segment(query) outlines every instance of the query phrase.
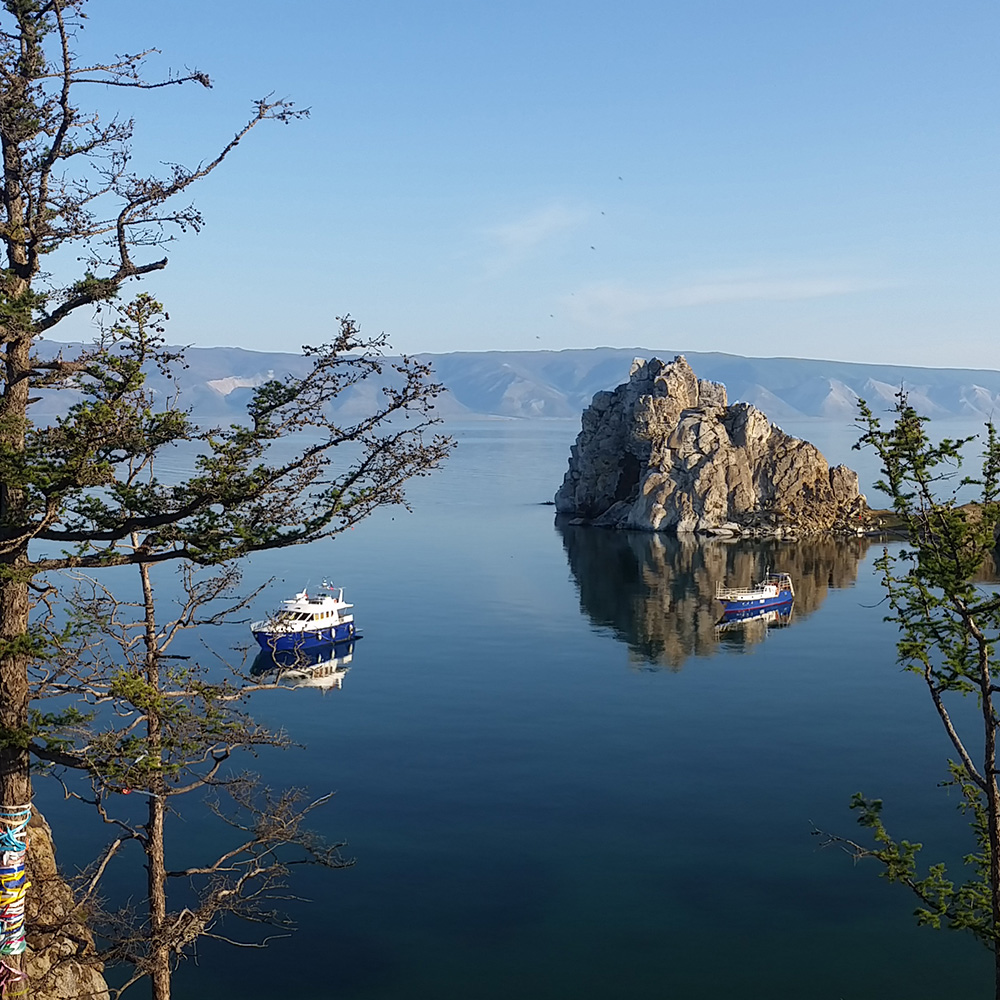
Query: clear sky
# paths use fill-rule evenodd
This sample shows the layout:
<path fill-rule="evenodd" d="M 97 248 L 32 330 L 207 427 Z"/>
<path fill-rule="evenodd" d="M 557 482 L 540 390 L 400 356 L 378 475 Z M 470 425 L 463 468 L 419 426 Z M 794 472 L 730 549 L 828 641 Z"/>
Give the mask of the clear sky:
<path fill-rule="evenodd" d="M 388 331 L 394 347 L 408 352 L 625 346 L 1000 369 L 1000 197 L 1000 6 L 993 0 L 838 0 L 832 4 L 792 0 L 419 0 L 168 0 L 91 0 L 80 50 L 88 56 L 158 46 L 149 71 L 196 66 L 212 75 L 215 86 L 93 97 L 136 116 L 138 166 L 208 159 L 246 117 L 251 99 L 273 91 L 311 109 L 309 121 L 259 128 L 195 194 L 208 228 L 171 245 L 169 269 L 144 283 L 169 306 L 173 342 L 284 351 L 320 341 L 336 317 L 349 312 L 370 332 Z M 81 335 L 61 327 L 57 340 Z"/>

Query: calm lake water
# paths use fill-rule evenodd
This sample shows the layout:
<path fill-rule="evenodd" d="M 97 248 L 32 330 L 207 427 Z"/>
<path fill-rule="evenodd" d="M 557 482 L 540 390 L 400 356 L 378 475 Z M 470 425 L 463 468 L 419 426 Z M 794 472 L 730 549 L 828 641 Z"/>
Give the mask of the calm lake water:
<path fill-rule="evenodd" d="M 561 482 L 576 422 L 486 422 L 452 428 L 460 446 L 444 472 L 413 486 L 414 513 L 385 512 L 336 541 L 256 559 L 247 568 L 247 584 L 274 577 L 260 611 L 325 576 L 345 585 L 363 633 L 339 689 L 255 694 L 251 711 L 304 746 L 255 761 L 269 784 L 337 792 L 314 823 L 328 839 L 346 839 L 357 865 L 345 871 L 297 870 L 287 910 L 299 924 L 295 934 L 263 950 L 235 949 L 207 940 L 176 976 L 176 996 L 226 999 L 288 995 L 304 1000 L 467 1000 L 696 997 L 840 1000 L 990 996 L 991 963 L 985 950 L 958 934 L 916 928 L 911 896 L 835 850 L 820 850 L 814 827 L 853 836 L 859 832 L 847 805 L 854 791 L 885 798 L 889 830 L 926 844 L 927 860 L 955 859 L 969 846 L 954 800 L 940 787 L 949 750 L 920 682 L 899 670 L 871 564 L 881 547 L 854 541 L 769 545 L 684 543 L 647 535 L 556 527 L 548 500 Z M 716 582 L 747 583 L 767 566 L 791 572 L 799 595 L 788 627 L 717 632 Z M 41 782 L 37 797 L 54 827 L 65 866 L 87 861 L 108 835 Z M 171 820 L 168 866 L 204 859 L 223 839 L 193 803 Z M 785 426 L 815 441 L 831 461 L 859 467 L 865 485 L 875 477 L 874 461 L 849 450 L 855 435 L 846 425 Z M 201 637 L 219 652 L 248 641 L 245 629 L 233 627 Z"/>

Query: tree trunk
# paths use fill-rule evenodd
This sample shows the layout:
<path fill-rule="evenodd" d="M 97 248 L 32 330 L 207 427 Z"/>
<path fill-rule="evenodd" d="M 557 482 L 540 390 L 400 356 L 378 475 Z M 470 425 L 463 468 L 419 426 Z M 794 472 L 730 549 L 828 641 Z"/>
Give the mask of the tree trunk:
<path fill-rule="evenodd" d="M 164 940 L 166 925 L 166 878 L 164 844 L 164 801 L 161 780 L 151 782 L 148 810 L 149 814 L 146 848 L 151 939 L 150 960 L 150 972 L 153 1000 L 170 1000 L 171 983 L 170 958 L 169 948 Z"/>
<path fill-rule="evenodd" d="M 987 830 L 989 854 L 989 885 L 992 911 L 995 990 L 995 1000 L 1000 1000 L 1000 921 L 1000 790 L 997 783 L 997 752 L 996 741 L 997 731 L 995 709 L 993 702 L 993 673 L 990 660 L 990 647 L 985 637 L 977 627 L 973 631 L 978 646 L 980 699 L 984 725 L 983 775 L 986 780 L 987 818 Z"/>
<path fill-rule="evenodd" d="M 4 579 L 2 574 L 17 570 L 17 562 L 0 562 L 0 728 L 8 732 L 22 730 L 28 719 L 29 692 L 27 672 L 28 658 L 26 653 L 17 649 L 27 631 L 30 604 L 27 583 L 17 579 Z M 8 744 L 0 746 L 0 805 L 11 808 L 28 804 L 31 798 L 29 770 L 29 757 L 26 747 Z"/>
<path fill-rule="evenodd" d="M 145 849 L 147 860 L 148 888 L 151 939 L 150 968 L 153 1000 L 170 1000 L 171 985 L 170 950 L 165 938 L 166 924 L 166 876 L 164 843 L 165 785 L 159 766 L 161 753 L 161 724 L 156 697 L 160 688 L 159 665 L 159 646 L 155 618 L 155 607 L 148 565 L 142 562 L 139 566 L 142 585 L 145 617 L 146 679 L 152 694 L 150 706 L 147 710 L 147 764 L 151 769 L 147 788 L 149 795 Z M 133 546 L 137 547 L 137 538 L 133 535 Z"/>
<path fill-rule="evenodd" d="M 0 482 L 0 541 L 6 543 L 0 555 L 0 730 L 9 736 L 0 746 L 0 806 L 10 809 L 31 805 L 30 758 L 22 735 L 28 721 L 29 695 L 28 670 L 30 655 L 27 646 L 30 606 L 27 571 L 28 567 L 27 544 L 21 540 L 24 511 L 24 490 L 16 483 Z M 30 337 L 10 338 L 6 346 L 6 384 L 0 402 L 0 443 L 14 452 L 24 451 L 29 379 L 23 377 L 30 364 Z M 28 996 L 28 983 L 9 984 L 6 995 Z M 4 957 L 5 965 L 16 971 L 22 971 L 22 954 Z M 27 289 L 18 282 L 14 282 L 22 292 Z"/>
<path fill-rule="evenodd" d="M 8 652 L 0 657 L 0 728 L 9 732 L 21 730 L 27 722 L 29 697 L 27 674 L 28 657 L 24 653 Z M 31 794 L 29 771 L 29 756 L 26 749 L 16 744 L 8 743 L 0 747 L 0 805 L 12 810 L 16 807 L 30 804 Z M 26 633 L 29 605 L 27 586 L 23 581 L 0 578 L 0 645 L 9 649 L 7 643 L 14 643 Z M 5 996 L 24 998 L 29 995 L 29 982 L 9 982 L 4 992 Z M 24 955 L 19 953 L 1 957 L 3 963 L 16 972 L 22 972 Z M 0 563 L 0 572 L 11 567 L 11 563 Z"/>
<path fill-rule="evenodd" d="M 995 775 L 996 759 L 995 730 L 990 726 L 987 731 L 987 750 L 985 758 L 987 763 L 993 762 L 993 766 L 987 770 L 988 812 L 988 833 L 990 856 L 989 880 L 990 884 L 994 935 L 993 942 L 995 977 L 995 1000 L 1000 1000 L 1000 938 L 997 933 L 1000 929 L 1000 794 Z M 991 700 L 988 704 L 992 712 Z"/>

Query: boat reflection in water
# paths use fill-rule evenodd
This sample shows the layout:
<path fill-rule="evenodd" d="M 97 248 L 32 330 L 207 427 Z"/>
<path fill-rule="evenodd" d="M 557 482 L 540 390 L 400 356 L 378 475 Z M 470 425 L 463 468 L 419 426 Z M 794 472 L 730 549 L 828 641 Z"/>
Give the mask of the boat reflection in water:
<path fill-rule="evenodd" d="M 783 628 L 788 626 L 792 621 L 793 602 L 777 607 L 764 610 L 754 609 L 743 609 L 725 612 L 715 626 L 716 635 L 722 645 L 742 645 L 747 642 L 758 642 L 763 640 L 770 628 Z"/>
<path fill-rule="evenodd" d="M 324 691 L 340 689 L 353 657 L 355 641 L 350 641 L 304 650 L 285 650 L 261 651 L 254 660 L 250 672 L 251 676 L 261 681 L 270 681 L 275 687 L 294 688 L 317 688 Z"/>

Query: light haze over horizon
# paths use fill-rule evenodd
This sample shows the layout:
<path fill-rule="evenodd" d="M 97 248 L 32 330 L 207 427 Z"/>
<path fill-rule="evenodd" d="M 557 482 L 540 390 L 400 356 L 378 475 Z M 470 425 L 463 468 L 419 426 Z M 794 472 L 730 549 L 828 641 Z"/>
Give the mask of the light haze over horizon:
<path fill-rule="evenodd" d="M 273 92 L 312 110 L 306 122 L 258 127 L 219 171 L 193 189 L 208 226 L 171 244 L 169 268 L 141 283 L 167 305 L 170 342 L 286 351 L 323 340 L 338 315 L 351 314 L 369 334 L 386 330 L 396 351 L 527 350 L 612 346 L 1000 370 L 998 264 L 998 137 L 1000 8 L 978 0 L 948 6 L 924 0 L 808 5 L 789 2 L 520 2 L 288 2 L 279 8 L 261 2 L 139 5 L 121 0 L 92 0 L 78 50 L 85 59 L 157 46 L 148 75 L 189 67 L 209 72 L 215 86 L 85 94 L 102 108 L 136 116 L 136 169 L 209 160 L 248 116 L 251 99 Z M 87 338 L 86 322 L 51 331 L 58 340 Z"/>

